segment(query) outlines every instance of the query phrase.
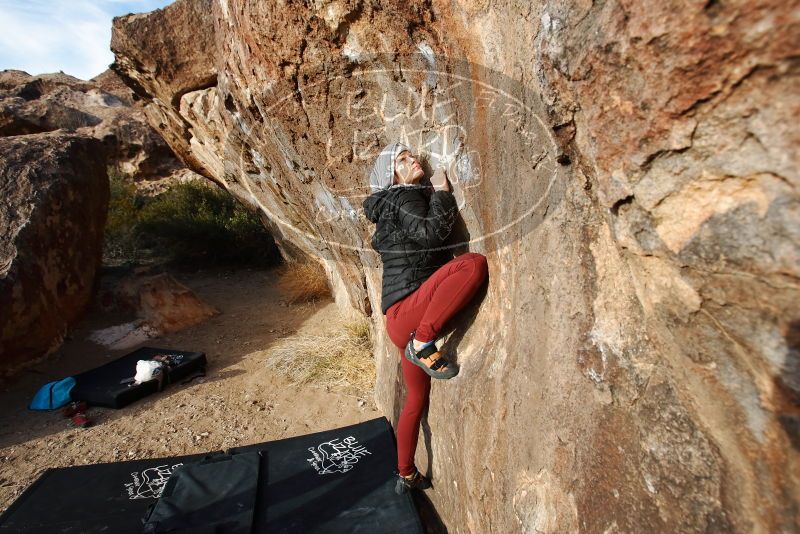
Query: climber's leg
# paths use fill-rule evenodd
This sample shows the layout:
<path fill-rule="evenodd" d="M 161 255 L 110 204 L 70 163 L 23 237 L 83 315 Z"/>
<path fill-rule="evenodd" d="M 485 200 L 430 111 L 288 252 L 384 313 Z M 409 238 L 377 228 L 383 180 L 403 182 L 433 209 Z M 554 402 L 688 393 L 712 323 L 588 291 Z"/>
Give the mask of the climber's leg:
<path fill-rule="evenodd" d="M 403 375 L 407 391 L 403 407 L 398 421 L 396 434 L 397 444 L 398 472 L 403 476 L 408 476 L 414 473 L 416 469 L 414 460 L 419 434 L 421 419 L 429 399 L 431 379 L 422 369 L 416 366 L 405 358 L 401 349 L 401 362 Z"/>
<path fill-rule="evenodd" d="M 446 322 L 470 301 L 488 275 L 487 257 L 478 253 L 466 253 L 455 258 L 438 269 L 413 293 L 408 297 L 409 301 L 402 304 L 403 312 L 417 315 L 420 309 L 424 310 L 416 328 L 415 339 L 424 342 L 435 339 Z"/>
<path fill-rule="evenodd" d="M 430 377 L 421 369 L 406 359 L 404 355 L 404 348 L 412 332 L 419 322 L 424 308 L 420 307 L 406 311 L 403 306 L 405 298 L 387 310 L 387 332 L 391 340 L 399 349 L 400 358 L 403 376 L 406 389 L 406 395 L 396 428 L 398 469 L 401 475 L 407 476 L 415 472 L 415 465 L 414 461 L 421 419 L 428 402 L 430 387 Z"/>
<path fill-rule="evenodd" d="M 487 275 L 486 257 L 480 254 L 468 253 L 455 258 L 441 267 L 413 293 L 394 304 L 387 311 L 387 332 L 391 340 L 400 350 L 400 357 L 407 394 L 397 425 L 396 435 L 397 439 L 398 469 L 401 475 L 407 476 L 415 472 L 414 460 L 422 415 L 428 403 L 431 377 L 405 357 L 404 350 L 412 331 L 418 331 L 424 316 L 430 315 L 428 331 L 435 330 L 426 341 L 434 338 L 445 321 L 468 302 Z"/>

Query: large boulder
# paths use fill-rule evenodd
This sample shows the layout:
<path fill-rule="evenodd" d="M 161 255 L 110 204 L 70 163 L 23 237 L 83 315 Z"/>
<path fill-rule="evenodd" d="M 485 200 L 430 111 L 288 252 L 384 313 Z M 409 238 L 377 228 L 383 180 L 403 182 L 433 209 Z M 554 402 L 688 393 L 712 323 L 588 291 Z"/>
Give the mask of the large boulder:
<path fill-rule="evenodd" d="M 95 274 L 101 258 L 103 233 L 109 198 L 106 155 L 101 141 L 86 135 L 56 132 L 12 137 L 0 137 L 0 278 L 0 371 L 9 372 L 57 349 L 67 330 L 83 313 L 91 297 Z"/>
<path fill-rule="evenodd" d="M 377 403 L 394 422 L 403 396 L 398 351 L 387 338 L 380 309 L 381 263 L 368 244 L 373 228 L 360 212 L 370 165 L 385 143 L 403 139 L 431 162 L 449 157 L 462 220 L 452 244 L 488 255 L 490 281 L 473 306 L 449 325 L 445 349 L 456 353 L 463 370 L 456 379 L 435 385 L 416 461 L 437 483 L 429 495 L 446 525 L 455 531 L 488 532 L 673 532 L 788 532 L 797 528 L 800 427 L 800 164 L 798 24 L 791 2 L 591 2 L 587 0 L 425 2 L 179 0 L 161 11 L 114 19 L 115 70 L 144 101 L 147 118 L 187 165 L 260 210 L 284 252 L 317 256 L 324 264 L 342 310 L 371 314 L 376 331 Z"/>
<path fill-rule="evenodd" d="M 159 189 L 153 183 L 162 185 L 166 182 L 184 180 L 192 174 L 182 165 L 162 138 L 149 125 L 131 90 L 121 82 L 115 73 L 108 71 L 90 81 L 84 81 L 62 73 L 33 76 L 21 71 L 0 71 L 0 136 L 13 136 L 61 130 L 85 133 L 103 141 L 109 157 L 109 164 L 120 174 L 142 185 L 144 190 Z"/>
<path fill-rule="evenodd" d="M 3 337 L 0 346 L 0 369 L 6 372 L 54 351 L 58 347 L 65 332 L 82 314 L 89 301 L 95 271 L 103 243 L 103 232 L 109 196 L 108 168 L 143 185 L 139 189 L 157 192 L 170 183 L 198 178 L 182 165 L 162 138 L 150 127 L 130 91 L 113 72 L 104 73 L 94 81 L 84 81 L 62 73 L 33 76 L 21 71 L 6 70 L 0 73 L 0 173 L 3 196 L 0 206 L 0 221 L 5 233 L 0 235 L 0 322 Z"/>

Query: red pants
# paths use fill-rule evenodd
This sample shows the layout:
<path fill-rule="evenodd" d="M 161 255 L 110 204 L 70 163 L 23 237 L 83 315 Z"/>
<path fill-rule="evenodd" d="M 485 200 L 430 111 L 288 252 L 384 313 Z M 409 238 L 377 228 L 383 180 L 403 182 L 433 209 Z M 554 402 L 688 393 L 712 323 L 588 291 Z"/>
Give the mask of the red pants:
<path fill-rule="evenodd" d="M 422 415 L 428 403 L 431 379 L 422 369 L 406 359 L 404 350 L 412 331 L 416 330 L 415 338 L 424 342 L 435 339 L 445 323 L 469 302 L 487 276 L 488 272 L 486 257 L 477 253 L 465 253 L 451 260 L 436 271 L 415 291 L 394 304 L 387 311 L 387 332 L 393 343 L 398 346 L 407 393 L 396 429 L 398 460 L 398 469 L 401 475 L 408 476 L 415 471 L 414 459 Z"/>

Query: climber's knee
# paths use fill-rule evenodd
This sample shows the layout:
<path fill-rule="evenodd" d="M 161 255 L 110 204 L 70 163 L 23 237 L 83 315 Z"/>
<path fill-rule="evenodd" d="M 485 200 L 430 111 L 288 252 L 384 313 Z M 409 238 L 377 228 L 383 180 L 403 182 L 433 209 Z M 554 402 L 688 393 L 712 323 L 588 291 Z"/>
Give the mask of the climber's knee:
<path fill-rule="evenodd" d="M 476 268 L 475 270 L 476 276 L 481 279 L 485 278 L 488 274 L 488 263 L 487 258 L 483 254 L 475 253 L 473 257 L 473 261 Z"/>

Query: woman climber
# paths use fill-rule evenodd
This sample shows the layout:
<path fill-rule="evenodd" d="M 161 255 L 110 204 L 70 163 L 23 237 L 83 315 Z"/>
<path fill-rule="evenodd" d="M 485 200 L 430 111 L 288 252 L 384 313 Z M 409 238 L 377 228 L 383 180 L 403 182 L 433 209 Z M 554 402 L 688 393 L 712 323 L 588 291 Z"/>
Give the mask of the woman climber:
<path fill-rule="evenodd" d="M 448 379 L 459 373 L 457 366 L 440 353 L 436 345 L 436 339 L 446 321 L 467 305 L 488 275 L 486 256 L 469 252 L 453 258 L 442 245 L 451 232 L 456 217 L 457 205 L 443 168 L 437 168 L 430 180 L 432 187 L 420 184 L 425 172 L 408 147 L 400 143 L 391 143 L 379 155 L 370 174 L 371 195 L 363 202 L 365 216 L 376 225 L 371 244 L 380 254 L 383 265 L 381 305 L 390 339 L 399 348 L 403 375 L 407 392 L 396 430 L 398 461 L 397 493 L 403 493 L 411 489 L 427 489 L 431 482 L 416 469 L 414 461 L 421 419 L 429 398 L 431 378 Z"/>

